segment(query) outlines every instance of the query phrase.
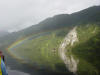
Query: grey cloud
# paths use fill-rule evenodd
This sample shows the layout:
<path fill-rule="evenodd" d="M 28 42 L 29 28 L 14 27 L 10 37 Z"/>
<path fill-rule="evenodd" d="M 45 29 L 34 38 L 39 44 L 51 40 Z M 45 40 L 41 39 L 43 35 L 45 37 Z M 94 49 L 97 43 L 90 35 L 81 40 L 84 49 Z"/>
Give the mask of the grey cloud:
<path fill-rule="evenodd" d="M 57 14 L 61 14 L 66 13 L 66 14 L 68 13 L 72 13 L 86 8 L 94 5 L 98 5 L 100 4 L 100 0 L 0 0 L 0 30 L 6 30 L 13 31 L 22 29 L 29 26 L 37 23 L 48 17 L 50 17 Z"/>

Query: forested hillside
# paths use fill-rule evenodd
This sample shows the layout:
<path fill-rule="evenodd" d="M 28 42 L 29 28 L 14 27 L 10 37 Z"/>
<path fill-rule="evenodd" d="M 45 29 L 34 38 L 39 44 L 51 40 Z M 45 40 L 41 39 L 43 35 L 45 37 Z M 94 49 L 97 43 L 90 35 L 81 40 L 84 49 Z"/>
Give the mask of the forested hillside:
<path fill-rule="evenodd" d="M 0 37 L 0 45 L 2 42 L 2 46 L 1 44 L 0 47 L 6 49 L 7 47 L 7 52 L 21 60 L 24 60 L 25 63 L 28 63 L 32 65 L 36 68 L 41 69 L 46 69 L 52 71 L 70 74 L 74 71 L 70 72 L 69 73 L 68 67 L 65 67 L 65 65 L 64 61 L 60 58 L 59 53 L 59 47 L 62 42 L 66 36 L 67 35 L 67 42 L 69 42 L 69 44 L 67 44 L 67 46 L 64 52 L 67 52 L 65 53 L 69 58 L 69 62 L 70 60 L 73 65 L 73 62 L 77 65 L 75 67 L 77 68 L 75 74 L 82 75 L 100 75 L 100 59 L 99 61 L 100 55 L 100 6 L 95 6 L 88 8 L 81 11 L 70 14 L 65 14 L 57 15 L 53 17 L 48 18 L 36 25 L 33 25 L 30 27 L 17 32 L 14 32 L 4 37 Z M 71 45 L 70 41 L 75 41 L 73 37 L 74 36 L 79 40 L 72 45 Z M 76 32 L 71 32 L 72 29 L 75 28 L 76 26 Z M 78 60 L 77 63 L 72 60 L 75 60 L 74 59 Z M 71 67 L 69 66 L 73 67 L 72 65 L 68 64 L 69 68 Z M 68 34 L 69 32 L 70 34 L 69 36 Z M 62 44 L 62 46 L 64 45 L 66 44 Z M 70 69 L 74 70 L 72 68 Z M 71 40 L 70 38 L 71 36 Z M 78 35 L 75 35 L 76 34 Z"/>
<path fill-rule="evenodd" d="M 32 25 L 31 27 L 24 29 L 18 32 L 14 32 L 7 36 L 0 39 L 1 42 L 1 39 L 5 39 L 3 40 L 4 42 L 6 38 L 7 41 L 9 41 L 11 37 L 12 40 L 10 41 L 15 41 L 15 40 L 23 38 L 37 33 L 44 32 L 49 30 L 53 30 L 66 27 L 78 25 L 82 24 L 91 23 L 99 23 L 100 21 L 100 6 L 95 6 L 88 8 L 84 10 L 74 13 L 70 14 L 65 14 L 57 15 L 53 17 L 48 18 L 45 20 L 36 25 Z"/>
<path fill-rule="evenodd" d="M 100 59 L 99 61 L 100 55 L 100 26 L 97 24 L 88 24 L 86 25 L 80 25 L 77 29 L 78 38 L 78 42 L 73 45 L 75 46 L 69 46 L 69 55 L 71 52 L 74 56 L 74 57 L 79 59 L 78 68 L 78 75 L 85 75 L 83 74 L 92 75 L 100 75 L 100 67 L 99 63 L 100 65 Z M 68 52 L 67 53 L 68 55 Z"/>

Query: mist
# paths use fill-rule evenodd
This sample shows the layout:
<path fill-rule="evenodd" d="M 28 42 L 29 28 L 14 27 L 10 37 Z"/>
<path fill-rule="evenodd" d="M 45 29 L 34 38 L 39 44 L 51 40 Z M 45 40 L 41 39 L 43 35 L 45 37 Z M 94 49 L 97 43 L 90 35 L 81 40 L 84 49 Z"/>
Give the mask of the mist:
<path fill-rule="evenodd" d="M 100 5 L 100 0 L 0 0 L 0 31 L 8 31 L 10 32 L 17 31 L 30 26 L 36 24 L 45 19 L 49 17 L 51 17 L 58 14 L 70 14 L 74 12 L 76 12 L 89 7 L 96 5 Z"/>

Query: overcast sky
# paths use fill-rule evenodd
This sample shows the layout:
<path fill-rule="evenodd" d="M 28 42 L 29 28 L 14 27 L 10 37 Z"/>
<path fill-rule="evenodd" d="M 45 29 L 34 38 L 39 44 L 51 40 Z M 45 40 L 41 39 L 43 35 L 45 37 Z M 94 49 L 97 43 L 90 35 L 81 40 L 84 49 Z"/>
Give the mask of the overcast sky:
<path fill-rule="evenodd" d="M 69 13 L 69 14 L 83 9 L 87 8 L 91 6 L 98 5 L 100 4 L 100 0 L 0 0 L 0 31 L 3 30 L 16 31 L 34 24 L 38 23 L 44 19 L 48 17 L 49 17 L 59 14 L 63 14 L 67 13 L 65 14 Z"/>

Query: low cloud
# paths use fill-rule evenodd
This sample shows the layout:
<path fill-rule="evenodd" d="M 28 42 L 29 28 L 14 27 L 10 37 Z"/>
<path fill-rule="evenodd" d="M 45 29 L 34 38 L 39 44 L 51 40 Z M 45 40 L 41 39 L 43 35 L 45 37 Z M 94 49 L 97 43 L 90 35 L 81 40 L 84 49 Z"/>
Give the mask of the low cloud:
<path fill-rule="evenodd" d="M 100 0 L 0 0 L 0 30 L 16 31 L 24 28 L 37 23 L 48 17 L 54 16 L 54 15 L 66 13 L 67 15 L 67 13 L 71 13 L 82 10 L 83 9 L 87 8 L 94 5 L 98 5 L 100 4 Z"/>

